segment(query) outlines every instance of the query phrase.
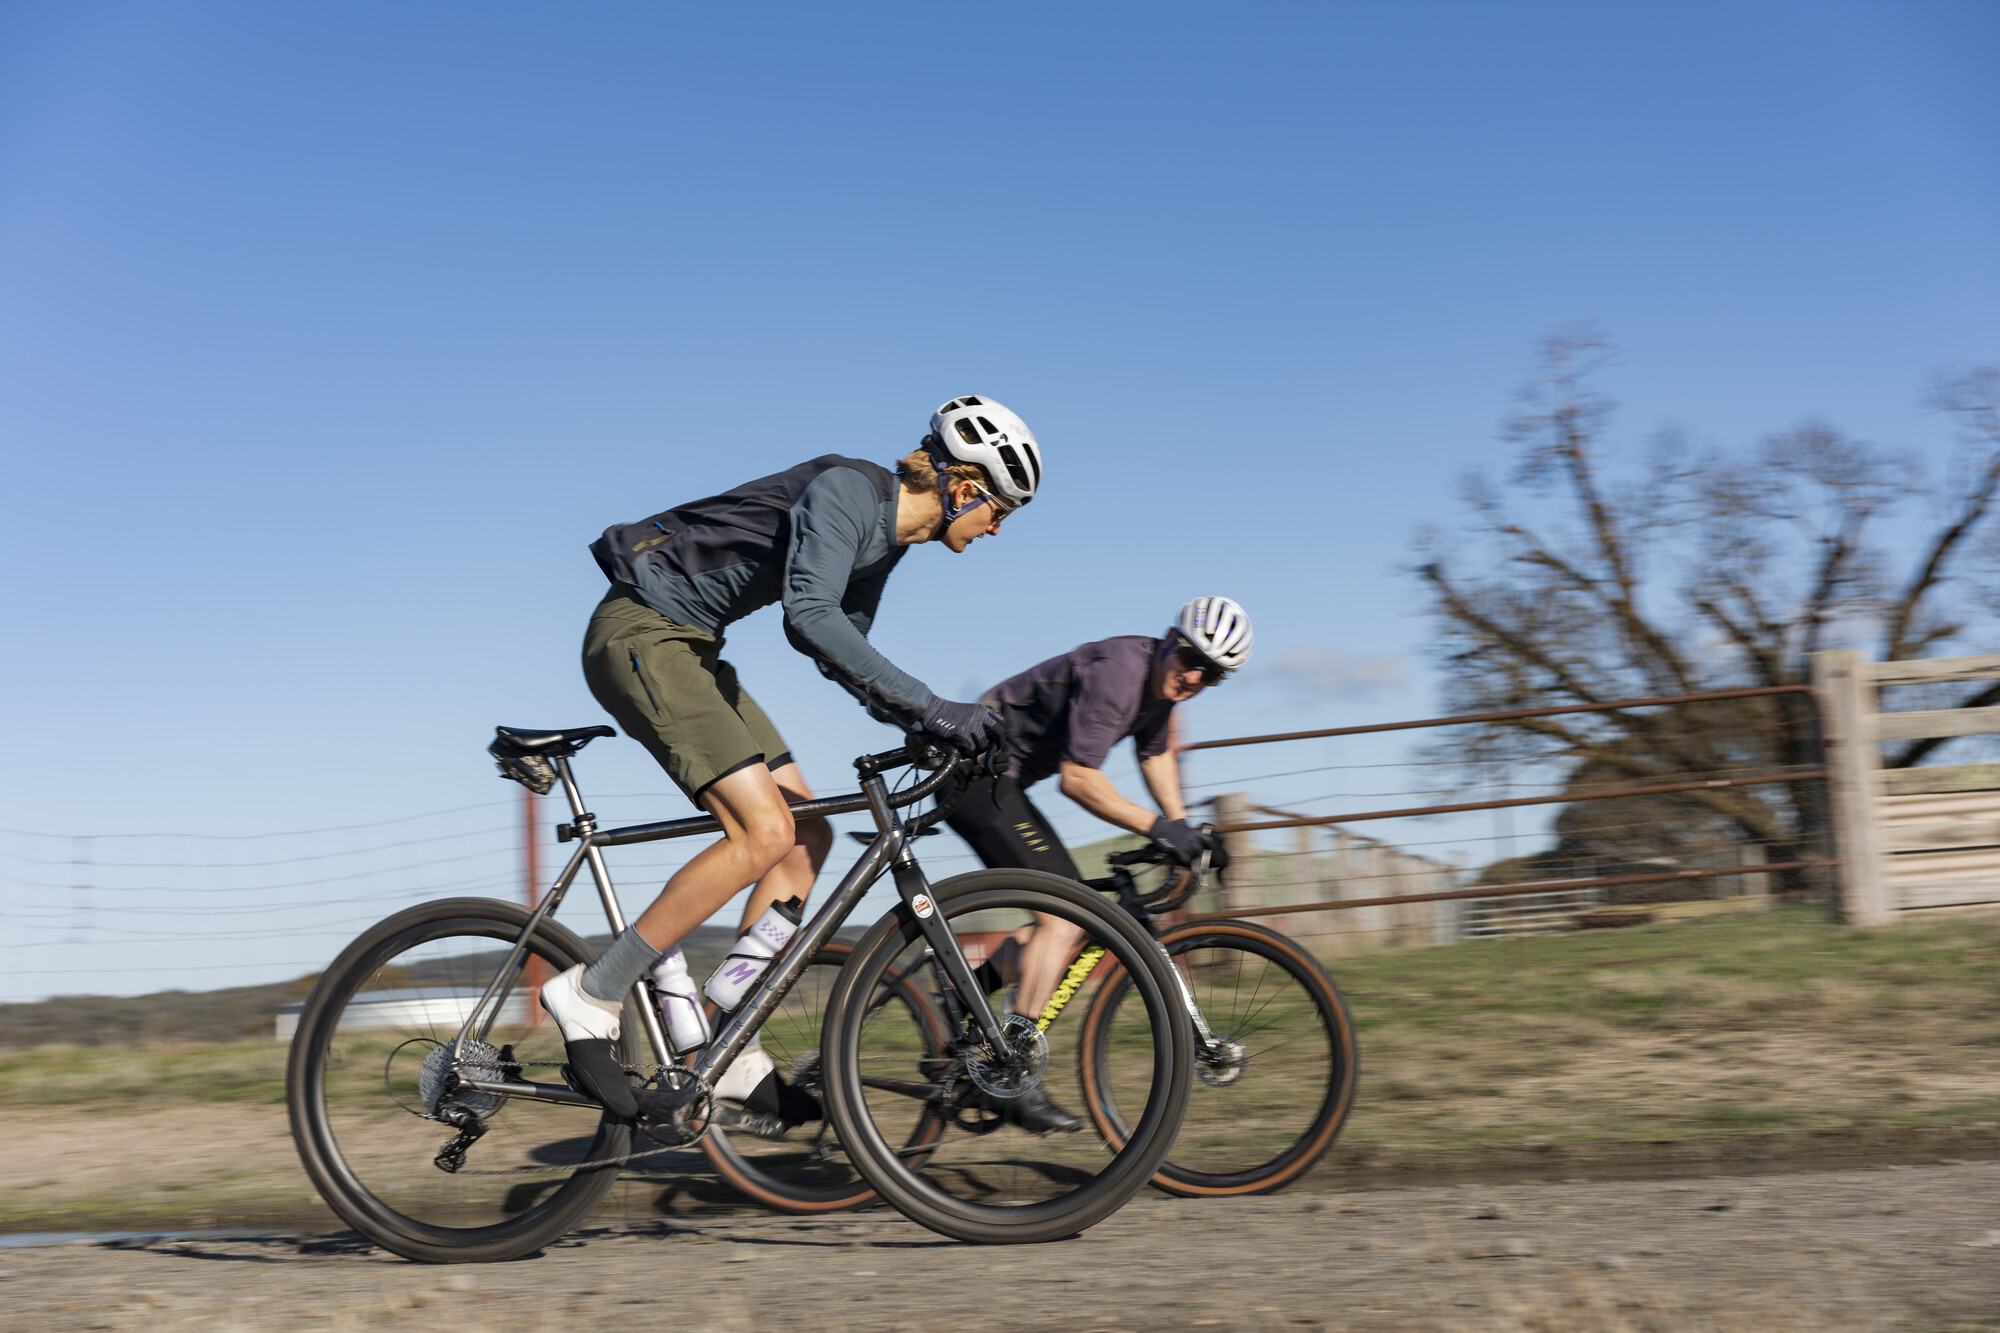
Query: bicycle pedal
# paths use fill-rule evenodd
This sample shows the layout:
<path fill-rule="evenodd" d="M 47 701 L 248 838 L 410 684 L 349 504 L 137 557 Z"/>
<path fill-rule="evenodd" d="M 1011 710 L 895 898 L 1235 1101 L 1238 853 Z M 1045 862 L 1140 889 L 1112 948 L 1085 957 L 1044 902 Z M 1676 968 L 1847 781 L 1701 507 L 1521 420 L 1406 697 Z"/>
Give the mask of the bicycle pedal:
<path fill-rule="evenodd" d="M 722 1103 L 715 1108 L 712 1124 L 727 1131 L 745 1133 L 768 1140 L 781 1140 L 791 1129 L 778 1115 L 755 1112 Z"/>

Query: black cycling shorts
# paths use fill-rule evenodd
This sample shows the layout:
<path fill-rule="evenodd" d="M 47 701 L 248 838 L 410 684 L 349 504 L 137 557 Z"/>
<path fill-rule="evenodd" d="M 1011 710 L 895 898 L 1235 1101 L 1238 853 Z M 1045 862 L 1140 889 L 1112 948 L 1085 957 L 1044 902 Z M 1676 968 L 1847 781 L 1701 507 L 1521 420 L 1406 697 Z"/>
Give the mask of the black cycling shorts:
<path fill-rule="evenodd" d="M 1014 779 L 985 776 L 973 779 L 963 801 L 946 821 L 949 827 L 968 843 L 987 868 L 1022 868 L 1050 872 L 1073 880 L 1080 879 L 1079 871 L 1051 824 Z"/>

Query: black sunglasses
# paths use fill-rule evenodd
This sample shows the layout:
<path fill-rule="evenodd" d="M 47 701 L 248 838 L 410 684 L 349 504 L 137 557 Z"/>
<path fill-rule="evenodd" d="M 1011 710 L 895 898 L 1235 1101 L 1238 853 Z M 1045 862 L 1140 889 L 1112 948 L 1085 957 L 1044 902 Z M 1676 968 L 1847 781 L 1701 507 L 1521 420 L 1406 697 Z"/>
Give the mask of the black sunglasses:
<path fill-rule="evenodd" d="M 1227 675 L 1225 670 L 1202 659 L 1186 647 L 1176 650 L 1175 659 L 1177 667 L 1182 670 L 1199 670 L 1202 674 L 1202 683 L 1204 687 L 1211 687 L 1221 682 Z"/>

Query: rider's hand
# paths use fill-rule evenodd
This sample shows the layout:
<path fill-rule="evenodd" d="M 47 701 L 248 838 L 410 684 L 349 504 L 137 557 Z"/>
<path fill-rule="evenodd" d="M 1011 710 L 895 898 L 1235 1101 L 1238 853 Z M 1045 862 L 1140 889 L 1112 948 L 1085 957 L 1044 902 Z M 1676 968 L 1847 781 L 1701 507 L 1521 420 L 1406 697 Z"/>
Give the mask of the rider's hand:
<path fill-rule="evenodd" d="M 1210 838 L 1184 820 L 1168 820 L 1164 816 L 1155 819 L 1147 834 L 1154 843 L 1168 852 L 1182 865 L 1191 865 L 1210 845 Z"/>
<path fill-rule="evenodd" d="M 1001 737 L 1002 721 L 998 711 L 981 703 L 961 703 L 935 697 L 926 709 L 921 724 L 922 730 L 935 738 L 969 753 L 976 753 Z"/>

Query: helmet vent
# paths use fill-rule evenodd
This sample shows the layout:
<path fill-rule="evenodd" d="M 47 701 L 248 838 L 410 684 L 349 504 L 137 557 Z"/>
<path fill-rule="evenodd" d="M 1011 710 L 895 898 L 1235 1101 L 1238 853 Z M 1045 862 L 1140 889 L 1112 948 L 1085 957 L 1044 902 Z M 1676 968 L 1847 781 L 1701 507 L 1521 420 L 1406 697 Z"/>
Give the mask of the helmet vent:
<path fill-rule="evenodd" d="M 1024 492 L 1032 492 L 1035 486 L 1022 463 L 1019 455 L 1012 445 L 1000 444 L 997 451 L 1015 485 Z"/>
<path fill-rule="evenodd" d="M 983 405 L 979 398 L 969 396 L 960 400 L 960 406 L 969 408 Z"/>
<path fill-rule="evenodd" d="M 966 443 L 976 445 L 980 443 L 980 437 L 967 420 L 960 418 L 953 423 L 959 435 Z"/>
<path fill-rule="evenodd" d="M 998 434 L 999 433 L 990 421 L 983 417 L 976 417 L 977 422 L 984 432 L 990 435 Z"/>

